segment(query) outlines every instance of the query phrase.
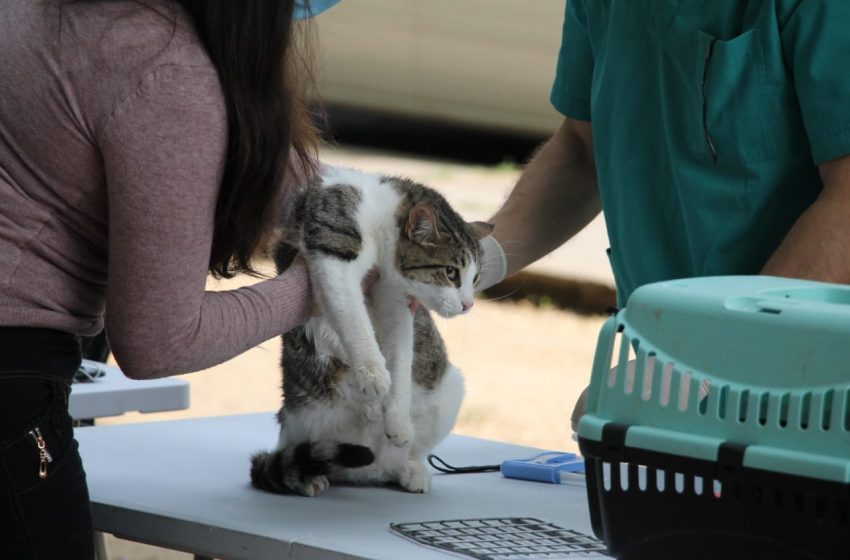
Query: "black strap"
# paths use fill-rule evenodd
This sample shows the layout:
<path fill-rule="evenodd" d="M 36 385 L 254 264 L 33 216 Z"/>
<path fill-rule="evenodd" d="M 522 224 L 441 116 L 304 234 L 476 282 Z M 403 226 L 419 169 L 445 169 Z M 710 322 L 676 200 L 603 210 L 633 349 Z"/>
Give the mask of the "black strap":
<path fill-rule="evenodd" d="M 461 474 L 480 473 L 496 471 L 500 471 L 500 465 L 491 465 L 473 466 L 457 467 L 450 465 L 434 454 L 430 454 L 426 457 L 429 463 L 434 469 L 446 474 Z M 436 464 L 438 462 L 441 464 Z"/>

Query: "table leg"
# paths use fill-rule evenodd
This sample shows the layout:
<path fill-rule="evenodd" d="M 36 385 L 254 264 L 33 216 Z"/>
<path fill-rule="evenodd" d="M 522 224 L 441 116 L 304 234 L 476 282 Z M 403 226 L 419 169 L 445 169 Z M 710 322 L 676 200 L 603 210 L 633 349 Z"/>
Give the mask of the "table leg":
<path fill-rule="evenodd" d="M 95 556 L 96 560 L 107 560 L 109 559 L 107 547 L 104 533 L 95 530 L 94 534 L 95 552 Z"/>
<path fill-rule="evenodd" d="M 105 534 L 99 531 L 94 531 L 94 536 L 95 556 L 96 560 L 109 560 L 107 545 L 105 539 Z M 73 424 L 74 428 L 88 426 L 94 426 L 96 420 L 92 419 L 85 419 L 81 420 L 74 420 Z"/>

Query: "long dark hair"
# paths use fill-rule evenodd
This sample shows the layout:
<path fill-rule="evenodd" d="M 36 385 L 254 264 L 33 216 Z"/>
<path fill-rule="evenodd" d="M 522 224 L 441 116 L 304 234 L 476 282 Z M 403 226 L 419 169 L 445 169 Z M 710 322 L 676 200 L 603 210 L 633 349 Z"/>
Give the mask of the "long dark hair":
<path fill-rule="evenodd" d="M 304 103 L 305 95 L 313 85 L 310 26 L 300 25 L 300 35 L 293 24 L 294 0 L 173 0 L 189 14 L 198 36 L 217 71 L 226 105 L 228 122 L 228 140 L 222 179 L 215 212 L 213 238 L 208 270 L 215 276 L 229 278 L 241 272 L 256 274 L 251 262 L 256 249 L 272 230 L 276 202 L 285 175 L 298 167 L 300 176 L 314 172 L 319 137 Z M 101 0 L 66 0 L 62 3 L 94 3 Z"/>
<path fill-rule="evenodd" d="M 197 33 L 218 73 L 227 108 L 229 129 L 228 144 L 223 176 L 215 212 L 215 225 L 209 267 L 210 272 L 219 277 L 231 277 L 240 272 L 253 272 L 251 258 L 257 246 L 271 227 L 276 196 L 291 162 L 289 155 L 291 146 L 302 168 L 310 169 L 316 150 L 316 135 L 303 104 L 304 84 L 310 82 L 305 53 L 298 51 L 292 23 L 294 0 L 176 0 L 191 16 Z"/>

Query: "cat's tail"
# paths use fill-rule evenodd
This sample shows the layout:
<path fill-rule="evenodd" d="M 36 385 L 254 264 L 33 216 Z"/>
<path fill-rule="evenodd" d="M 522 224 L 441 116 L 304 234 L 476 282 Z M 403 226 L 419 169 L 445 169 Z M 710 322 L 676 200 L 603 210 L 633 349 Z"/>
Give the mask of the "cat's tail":
<path fill-rule="evenodd" d="M 282 493 L 302 492 L 302 488 L 316 477 L 330 474 L 339 469 L 366 466 L 374 462 L 375 457 L 370 448 L 361 445 L 332 442 L 304 442 L 292 448 L 288 447 L 281 450 L 256 453 L 251 459 L 251 482 L 254 487 L 271 492 Z"/>

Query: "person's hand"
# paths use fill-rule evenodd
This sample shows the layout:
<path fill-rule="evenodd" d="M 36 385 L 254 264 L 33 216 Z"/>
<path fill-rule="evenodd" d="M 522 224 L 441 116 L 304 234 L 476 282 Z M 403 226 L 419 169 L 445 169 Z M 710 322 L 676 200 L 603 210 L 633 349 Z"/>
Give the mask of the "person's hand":
<path fill-rule="evenodd" d="M 579 420 L 586 413 L 587 407 L 587 400 L 589 387 L 586 387 L 582 392 L 578 398 L 571 415 L 571 428 L 574 434 L 574 438 L 577 433 Z"/>
<path fill-rule="evenodd" d="M 373 268 L 369 270 L 362 280 L 361 283 L 362 290 L 364 294 L 368 294 L 373 285 L 377 282 L 380 277 L 380 273 L 377 267 L 373 267 Z"/>
<path fill-rule="evenodd" d="M 407 299 L 408 299 L 408 307 L 412 315 L 416 316 L 415 315 L 417 311 L 421 304 L 421 303 L 415 296 L 409 295 Z"/>
<path fill-rule="evenodd" d="M 366 275 L 361 282 L 361 286 L 364 294 L 368 294 L 373 285 L 377 282 L 380 277 L 380 273 L 377 267 L 373 267 Z M 421 304 L 418 299 L 411 295 L 408 295 L 408 307 L 412 315 L 414 315 Z"/>

